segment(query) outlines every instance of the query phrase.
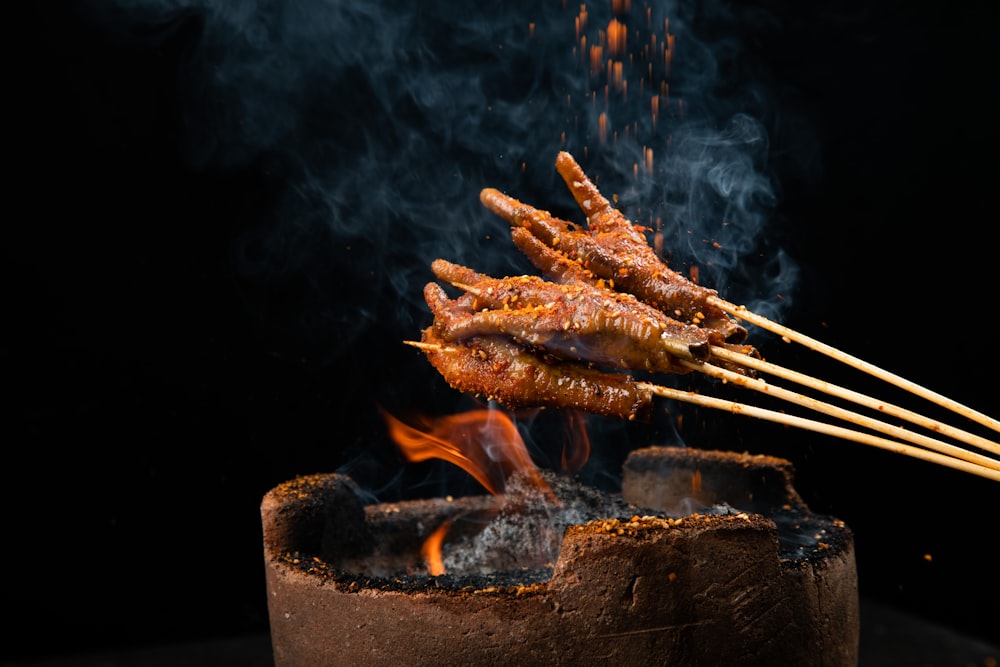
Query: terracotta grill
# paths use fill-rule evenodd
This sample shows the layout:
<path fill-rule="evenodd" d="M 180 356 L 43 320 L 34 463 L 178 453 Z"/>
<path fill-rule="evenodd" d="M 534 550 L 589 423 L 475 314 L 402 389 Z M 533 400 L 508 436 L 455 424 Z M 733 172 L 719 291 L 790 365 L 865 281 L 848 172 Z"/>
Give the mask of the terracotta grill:
<path fill-rule="evenodd" d="M 425 539 L 441 523 L 453 520 L 459 533 L 478 523 L 456 519 L 496 514 L 497 497 L 446 498 L 365 505 L 351 478 L 337 474 L 303 476 L 272 489 L 263 499 L 262 512 L 267 591 L 274 656 L 277 667 L 296 665 L 646 665 L 857 665 L 859 633 L 857 578 L 852 534 L 842 521 L 812 513 L 793 487 L 794 470 L 788 461 L 772 457 L 668 447 L 635 450 L 624 463 L 621 496 L 613 500 L 621 514 L 570 525 L 562 533 L 556 559 L 545 566 L 484 573 L 431 575 L 412 571 Z"/>

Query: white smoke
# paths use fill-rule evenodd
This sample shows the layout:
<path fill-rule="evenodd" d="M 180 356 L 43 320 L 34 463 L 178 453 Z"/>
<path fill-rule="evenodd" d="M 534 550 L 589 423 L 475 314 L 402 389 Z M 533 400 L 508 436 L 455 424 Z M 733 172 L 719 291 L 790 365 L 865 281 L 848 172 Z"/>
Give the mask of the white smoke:
<path fill-rule="evenodd" d="M 93 20 L 124 41 L 170 45 L 183 51 L 177 74 L 178 123 L 184 155 L 191 169 L 205 172 L 252 171 L 272 190 L 274 206 L 259 223 L 232 236 L 233 267 L 262 325 L 278 329 L 277 335 L 311 347 L 331 366 L 346 364 L 345 376 L 367 373 L 380 392 L 407 402 L 426 384 L 440 385 L 436 371 L 413 355 L 380 361 L 387 345 L 418 337 L 431 318 L 421 294 L 434 258 L 444 258 L 498 277 L 535 271 L 512 245 L 507 224 L 480 206 L 479 190 L 489 186 L 578 223 L 584 219 L 553 166 L 558 150 L 569 150 L 603 191 L 632 220 L 660 231 L 665 259 L 679 272 L 698 270 L 698 282 L 757 312 L 780 319 L 799 272 L 771 226 L 781 195 L 772 165 L 766 71 L 747 56 L 741 41 L 768 17 L 739 14 L 720 3 L 615 3 L 631 11 L 614 14 L 611 1 L 589 4 L 526 1 L 475 3 L 325 0 L 234 2 L 199 0 L 88 0 Z M 602 43 L 613 18 L 627 27 L 625 52 L 618 55 L 627 89 L 619 89 L 607 65 L 592 70 L 589 47 Z M 617 470 L 593 452 L 593 468 Z"/>
<path fill-rule="evenodd" d="M 604 90 L 608 78 L 590 70 L 575 19 L 586 9 L 584 36 L 594 46 L 612 17 L 611 1 L 588 5 L 499 1 L 460 8 L 445 2 L 210 2 L 206 0 L 123 0 L 116 3 L 94 3 L 95 18 L 127 40 L 166 39 L 182 30 L 188 35 L 189 55 L 178 77 L 186 155 L 195 169 L 223 169 L 258 165 L 282 181 L 284 194 L 272 226 L 236 240 L 237 269 L 248 275 L 315 274 L 310 289 L 326 290 L 324 264 L 348 263 L 371 298 L 392 300 L 406 319 L 415 319 L 429 262 L 440 256 L 491 271 L 513 271 L 520 261 L 505 239 L 506 229 L 478 206 L 480 188 L 494 186 L 541 207 L 572 215 L 553 168 L 556 150 L 567 148 L 638 223 L 659 219 L 670 259 L 679 271 L 700 264 L 702 281 L 740 301 L 772 301 L 777 291 L 787 294 L 797 272 L 778 247 L 766 247 L 771 270 L 756 277 L 736 270 L 746 257 L 759 257 L 767 222 L 777 202 L 768 162 L 768 132 L 754 113 L 761 104 L 755 81 L 735 81 L 720 74 L 744 57 L 737 36 L 752 33 L 752 22 L 767 18 L 738 16 L 702 3 L 648 6 L 636 2 L 616 17 L 628 28 L 628 55 L 622 56 L 630 89 L 624 94 Z M 332 320 L 349 318 L 355 328 L 378 316 L 374 308 L 355 308 L 347 315 L 331 309 Z M 668 72 L 649 45 L 665 45 L 668 33 L 676 39 Z M 649 178 L 633 178 L 648 148 L 656 165 Z M 597 134 L 602 111 L 613 134 L 602 143 Z M 662 110 L 655 120 L 650 113 L 650 96 L 661 93 Z M 484 253 L 482 243 L 488 235 L 494 241 Z M 655 88 L 665 81 L 669 94 Z"/>

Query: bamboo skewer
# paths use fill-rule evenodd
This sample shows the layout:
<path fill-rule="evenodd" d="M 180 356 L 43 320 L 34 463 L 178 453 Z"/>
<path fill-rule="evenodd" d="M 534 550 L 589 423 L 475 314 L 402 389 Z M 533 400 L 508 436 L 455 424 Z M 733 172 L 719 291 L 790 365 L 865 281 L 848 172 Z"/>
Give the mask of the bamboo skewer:
<path fill-rule="evenodd" d="M 556 170 L 569 188 L 577 204 L 586 215 L 590 236 L 583 234 L 579 247 L 569 244 L 573 249 L 563 251 L 559 244 L 563 228 L 572 237 L 575 233 L 569 224 L 554 218 L 548 213 L 523 204 L 492 189 L 484 189 L 479 197 L 485 206 L 517 227 L 527 228 L 542 244 L 569 261 L 585 266 L 585 257 L 597 247 L 614 252 L 634 252 L 637 258 L 636 267 L 623 258 L 618 269 L 628 275 L 634 270 L 650 280 L 670 280 L 671 271 L 657 272 L 654 267 L 658 259 L 641 241 L 642 232 L 613 207 L 570 154 L 560 150 L 556 160 Z M 788 342 L 795 342 L 898 387 L 1000 433 L 1000 421 L 908 380 L 755 313 L 721 298 L 715 291 L 700 296 L 706 310 L 714 309 L 779 335 Z M 877 402 L 867 397 L 809 378 L 808 385 L 881 411 L 886 412 L 993 453 L 1000 453 L 1000 445 L 957 429 L 940 424 L 915 413 Z M 755 360 L 748 355 L 733 355 L 726 356 L 727 361 L 750 367 Z M 668 345 L 667 350 L 688 366 L 698 362 L 682 351 L 678 354 Z M 605 244 L 598 238 L 602 235 L 616 235 L 617 243 Z M 782 376 L 799 381 L 807 377 L 789 372 Z M 721 357 L 727 351 L 716 346 L 716 356 Z M 614 269 L 615 261 L 611 260 L 611 266 L 604 266 L 604 272 Z M 774 366 L 770 371 L 781 374 L 784 370 Z M 547 263 L 552 260 L 543 255 L 538 256 Z M 532 254 L 524 251 L 538 264 Z M 636 283 L 633 287 L 646 288 Z M 767 384 L 756 387 L 763 390 Z"/>
<path fill-rule="evenodd" d="M 744 320 L 848 365 L 973 420 L 995 431 L 1000 432 L 1000 420 L 995 419 L 915 383 L 750 311 L 744 306 L 736 305 L 714 294 L 709 294 L 705 300 L 707 306 L 718 308 L 740 320 Z M 612 230 L 629 230 L 636 234 L 634 227 L 601 193 L 572 156 L 562 150 L 556 158 L 556 169 L 571 191 L 575 200 L 588 217 L 588 226 L 592 231 L 595 226 L 606 233 Z M 501 210 L 500 214 L 509 219 L 518 217 Z"/>
<path fill-rule="evenodd" d="M 869 445 L 970 473 L 1000 482 L 1000 461 L 865 416 L 774 385 L 708 364 L 699 362 L 684 362 L 690 368 L 738 385 L 765 393 L 794 404 L 809 408 L 885 434 L 890 434 L 923 447 L 910 445 L 865 433 L 801 417 L 683 390 L 679 390 L 645 382 L 638 382 L 636 386 L 659 396 L 754 417 Z M 424 350 L 443 352 L 460 352 L 462 348 L 414 341 L 403 341 L 409 345 Z"/>
<path fill-rule="evenodd" d="M 1000 481 L 1000 471 L 950 456 L 830 424 L 727 400 L 648 383 L 639 383 L 639 386 L 659 396 L 702 406 L 750 416 L 872 446 L 965 472 L 996 481 Z"/>
<path fill-rule="evenodd" d="M 785 379 L 830 395 L 850 401 L 881 413 L 905 420 L 947 437 L 962 441 L 971 446 L 1000 455 L 1000 444 L 982 437 L 926 417 L 910 410 L 886 402 L 880 401 L 866 395 L 766 361 L 735 352 L 722 347 L 712 346 L 712 354 L 717 358 Z"/>
<path fill-rule="evenodd" d="M 750 311 L 744 306 L 738 306 L 718 297 L 708 297 L 708 302 L 718 307 L 737 318 L 760 327 L 852 367 L 896 386 L 974 421 L 1000 433 L 1000 420 L 995 419 L 895 374 L 885 370 L 824 343 Z"/>
<path fill-rule="evenodd" d="M 911 411 L 879 401 L 873 398 L 761 360 L 718 346 L 712 346 L 712 354 L 720 359 L 782 377 L 820 391 L 846 399 L 892 416 L 904 419 L 935 432 L 989 452 L 1000 455 L 1000 445 L 984 438 L 935 421 Z M 717 372 L 723 372 L 717 367 L 711 366 L 705 367 L 695 360 L 684 343 L 663 337 L 659 342 L 674 356 L 694 370 L 713 369 Z M 876 430 L 890 429 L 895 436 L 911 442 L 915 439 L 926 437 L 872 419 L 867 426 Z M 453 281 L 451 285 L 465 292 L 482 298 L 486 296 L 477 286 Z M 855 423 L 868 418 L 848 411 L 842 411 L 839 416 Z M 954 447 L 928 437 L 923 444 L 933 449 L 937 447 Z M 794 395 L 786 393 L 786 399 L 801 403 L 814 400 L 800 394 Z M 819 411 L 828 413 L 839 408 L 825 403 L 817 402 L 813 405 L 825 406 Z M 734 373 L 729 377 L 732 382 L 741 382 L 744 377 Z M 750 384 L 746 386 L 768 393 L 768 389 L 762 389 L 760 385 Z M 786 390 L 768 385 L 762 385 L 773 389 L 772 394 Z M 954 448 L 971 456 L 978 455 Z"/>
<path fill-rule="evenodd" d="M 516 227 L 525 228 L 543 249 L 519 246 L 540 269 L 551 272 L 553 263 L 563 266 L 576 262 L 581 268 L 579 279 L 588 281 L 599 273 L 586 271 L 587 258 L 592 254 L 601 256 L 602 277 L 610 279 L 608 272 L 629 276 L 634 270 L 638 281 L 622 283 L 623 292 L 640 291 L 647 299 L 652 292 L 656 303 L 663 301 L 659 292 L 642 282 L 669 280 L 673 272 L 656 270 L 658 258 L 641 242 L 642 231 L 624 218 L 599 191 L 568 152 L 560 152 L 555 165 L 586 218 L 590 236 L 536 208 L 523 204 L 492 189 L 484 189 L 479 196 L 485 206 Z M 859 442 L 1000 481 L 1000 460 L 984 455 L 768 383 L 693 357 L 690 348 L 664 337 L 664 349 L 684 367 L 793 403 L 898 439 L 894 440 L 783 413 L 639 381 L 635 386 L 656 395 L 772 421 Z M 707 294 L 680 289 L 708 312 L 716 311 L 713 317 L 728 315 L 757 326 L 895 386 L 1000 433 L 1000 421 L 956 401 L 732 303 L 712 291 Z M 998 443 L 907 410 L 809 376 L 777 366 L 721 346 L 710 347 L 713 358 L 741 367 L 761 371 L 872 409 L 878 413 L 901 419 L 992 454 L 1000 455 Z M 604 253 L 635 253 L 634 262 L 605 257 Z M 688 316 L 691 321 L 704 319 L 699 310 L 698 317 Z M 566 244 L 561 243 L 564 233 L 569 239 Z M 457 285 L 469 293 L 469 286 Z"/>
<path fill-rule="evenodd" d="M 425 343 L 421 341 L 404 340 L 403 343 L 418 349 L 426 351 L 442 352 L 447 353 L 456 353 L 461 351 L 461 348 L 457 347 L 445 346 L 434 343 Z"/>
<path fill-rule="evenodd" d="M 735 372 L 705 363 L 681 362 L 688 367 L 719 379 L 781 399 L 878 432 L 898 438 L 937 452 L 1000 471 L 1000 460 L 996 460 L 894 425 L 889 424 L 777 386 L 756 378 L 750 378 Z"/>

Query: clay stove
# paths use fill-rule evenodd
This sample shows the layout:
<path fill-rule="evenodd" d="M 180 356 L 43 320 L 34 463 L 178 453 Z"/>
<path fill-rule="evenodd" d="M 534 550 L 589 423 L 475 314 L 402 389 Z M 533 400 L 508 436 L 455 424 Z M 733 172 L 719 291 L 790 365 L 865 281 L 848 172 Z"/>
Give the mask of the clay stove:
<path fill-rule="evenodd" d="M 859 635 L 857 582 L 852 533 L 841 521 L 812 513 L 792 485 L 794 471 L 788 461 L 771 457 L 655 446 L 633 452 L 624 464 L 621 496 L 613 500 L 620 513 L 565 528 L 554 564 L 495 573 L 432 576 L 406 572 L 428 535 L 443 522 L 497 512 L 493 496 L 364 505 L 351 478 L 338 474 L 306 475 L 273 488 L 262 501 L 267 593 L 276 667 L 304 665 L 709 665 L 856 665 Z"/>

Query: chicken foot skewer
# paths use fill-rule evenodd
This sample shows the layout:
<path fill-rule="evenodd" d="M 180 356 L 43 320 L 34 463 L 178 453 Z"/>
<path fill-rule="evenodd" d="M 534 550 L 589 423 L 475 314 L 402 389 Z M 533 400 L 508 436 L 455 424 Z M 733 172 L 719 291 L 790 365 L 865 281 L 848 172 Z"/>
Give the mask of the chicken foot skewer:
<path fill-rule="evenodd" d="M 729 316 L 753 324 L 928 400 L 1000 433 L 1000 421 L 842 351 L 722 299 L 717 292 L 694 284 L 665 265 L 646 242 L 640 230 L 607 201 L 568 152 L 559 152 L 555 166 L 587 217 L 589 232 L 490 188 L 484 189 L 480 196 L 482 203 L 513 226 L 512 235 L 515 243 L 539 269 L 558 280 L 583 280 L 606 281 L 607 286 L 632 293 L 648 303 L 712 330 L 730 342 L 742 340 L 746 330 L 733 323 Z M 527 230 L 533 239 L 517 228 Z"/>
<path fill-rule="evenodd" d="M 505 336 L 476 336 L 453 344 L 438 338 L 432 325 L 424 330 L 421 342 L 406 342 L 421 350 L 453 388 L 494 400 L 510 409 L 529 407 L 550 407 L 578 409 L 597 414 L 631 420 L 647 420 L 652 412 L 654 396 L 757 418 L 879 448 L 994 480 L 1000 482 L 1000 463 L 991 459 L 948 455 L 948 448 L 926 449 L 843 427 L 745 404 L 645 382 L 637 382 L 630 375 L 599 370 L 578 362 L 558 360 L 527 350 Z"/>
<path fill-rule="evenodd" d="M 711 346 L 711 354 L 716 364 L 729 368 L 741 365 L 753 370 L 777 376 L 895 417 L 900 418 L 940 434 L 993 453 L 1000 454 L 1000 445 L 979 436 L 926 417 L 920 414 L 827 382 L 823 382 L 814 378 L 763 360 L 748 346 L 735 346 L 731 344 Z M 606 283 L 580 264 L 546 245 L 524 228 L 515 226 L 511 231 L 512 238 L 516 246 L 545 274 L 560 282 L 582 282 L 605 288 Z M 744 370 L 743 375 L 753 375 Z"/>
<path fill-rule="evenodd" d="M 521 276 L 498 279 L 486 276 L 468 268 L 438 259 L 432 265 L 435 276 L 466 291 L 467 298 L 462 303 L 450 302 L 436 283 L 425 286 L 425 299 L 435 316 L 435 328 L 443 339 L 453 341 L 476 335 L 510 335 L 523 344 L 544 349 L 553 355 L 608 366 L 660 373 L 689 373 L 691 368 L 678 364 L 679 360 L 708 360 L 710 355 L 709 333 L 697 326 L 680 323 L 628 294 L 599 289 L 582 282 L 559 284 L 534 276 Z M 744 366 L 719 359 L 719 364 L 738 372 L 747 372 Z"/>
<path fill-rule="evenodd" d="M 774 374 L 776 369 L 782 377 L 903 418 L 911 417 L 906 411 L 812 378 L 718 346 L 706 346 L 707 333 L 691 325 L 680 325 L 630 295 L 600 290 L 585 283 L 560 285 L 532 276 L 495 279 L 465 267 L 438 259 L 431 265 L 436 276 L 459 287 L 467 292 L 457 300 L 451 300 L 436 282 L 425 286 L 425 299 L 434 315 L 434 335 L 447 343 L 482 336 L 507 336 L 521 344 L 554 357 L 623 369 L 680 374 L 698 372 L 822 412 L 925 447 L 979 463 L 993 460 L 942 442 L 746 376 L 747 365 Z M 1000 452 L 1000 445 L 956 429 L 918 421 L 914 422 L 996 454 Z M 706 363 L 706 349 L 711 349 L 714 357 Z M 670 341 L 670 350 L 663 344 Z"/>

